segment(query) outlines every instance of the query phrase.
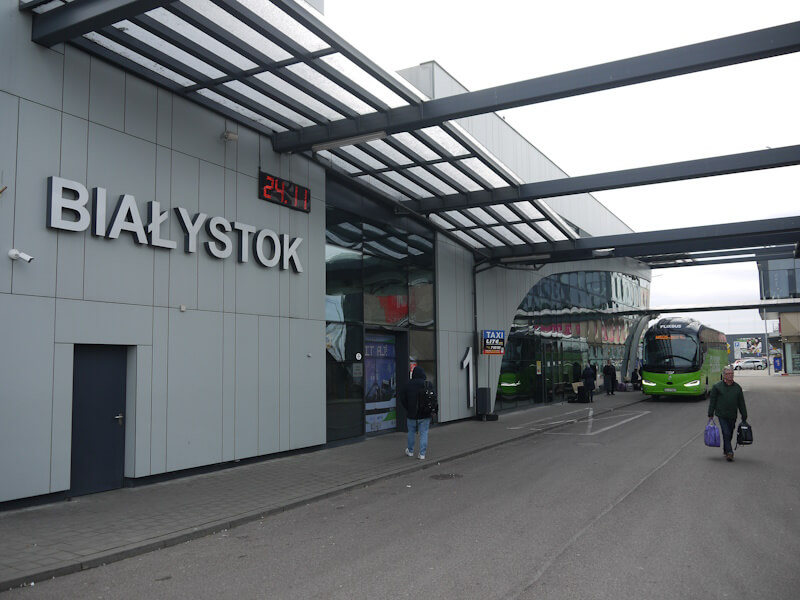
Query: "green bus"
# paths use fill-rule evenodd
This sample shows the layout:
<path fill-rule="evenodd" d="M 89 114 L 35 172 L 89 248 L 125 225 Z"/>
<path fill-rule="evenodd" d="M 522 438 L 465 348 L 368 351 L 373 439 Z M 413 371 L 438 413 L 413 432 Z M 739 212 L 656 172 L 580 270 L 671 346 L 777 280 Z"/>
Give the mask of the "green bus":
<path fill-rule="evenodd" d="M 642 390 L 645 394 L 669 396 L 707 398 L 710 387 L 721 379 L 722 368 L 728 364 L 727 340 L 725 334 L 705 326 L 693 319 L 681 318 L 662 318 L 648 328 L 644 335 L 643 347 Z"/>

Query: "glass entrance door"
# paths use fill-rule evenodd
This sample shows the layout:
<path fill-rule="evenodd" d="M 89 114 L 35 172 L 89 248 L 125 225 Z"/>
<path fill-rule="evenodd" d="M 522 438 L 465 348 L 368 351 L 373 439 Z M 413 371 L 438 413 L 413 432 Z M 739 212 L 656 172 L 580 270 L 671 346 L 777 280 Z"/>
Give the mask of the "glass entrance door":
<path fill-rule="evenodd" d="M 379 333 L 367 333 L 365 337 L 365 355 L 364 359 L 365 377 L 365 433 L 371 433 L 397 428 L 396 373 L 396 338 L 395 334 Z"/>

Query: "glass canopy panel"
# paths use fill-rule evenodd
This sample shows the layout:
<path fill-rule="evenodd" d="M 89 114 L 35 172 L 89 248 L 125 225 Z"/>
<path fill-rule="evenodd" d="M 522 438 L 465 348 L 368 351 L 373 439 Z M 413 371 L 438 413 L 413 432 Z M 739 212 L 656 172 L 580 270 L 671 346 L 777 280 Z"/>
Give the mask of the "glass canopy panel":
<path fill-rule="evenodd" d="M 318 157 L 329 162 L 333 167 L 338 168 L 350 174 L 362 171 L 359 168 L 327 150 L 316 153 Z"/>
<path fill-rule="evenodd" d="M 391 137 L 399 143 L 424 160 L 440 160 L 442 157 L 409 133 L 403 132 L 404 133 L 393 134 Z"/>
<path fill-rule="evenodd" d="M 544 233 L 554 241 L 560 241 L 568 239 L 555 225 L 548 221 L 543 221 L 538 224 Z"/>
<path fill-rule="evenodd" d="M 187 78 L 133 51 L 94 32 L 91 32 L 84 35 L 85 38 L 119 55 L 136 63 L 145 68 L 182 86 L 186 87 L 196 84 L 193 80 Z"/>
<path fill-rule="evenodd" d="M 266 72 L 253 76 L 258 80 L 291 98 L 299 104 L 303 105 L 325 117 L 331 120 L 339 120 L 344 118 L 344 116 L 318 100 L 272 73 Z"/>
<path fill-rule="evenodd" d="M 411 164 L 413 161 L 403 154 L 388 144 L 383 140 L 373 140 L 366 143 L 377 151 L 386 156 L 396 164 L 403 165 Z"/>
<path fill-rule="evenodd" d="M 493 187 L 506 187 L 510 185 L 478 158 L 468 158 L 460 161 L 462 165 L 468 168 L 474 172 Z"/>
<path fill-rule="evenodd" d="M 188 53 L 178 48 L 172 44 L 129 21 L 124 20 L 118 22 L 113 25 L 114 28 L 131 36 L 156 50 L 165 54 L 173 58 L 177 61 L 190 68 L 203 74 L 212 79 L 220 78 L 227 74 Z"/>
<path fill-rule="evenodd" d="M 431 173 L 425 169 L 417 166 L 408 170 L 443 194 L 455 194 L 457 191 L 436 177 Z"/>
<path fill-rule="evenodd" d="M 337 53 L 323 57 L 322 60 L 343 75 L 343 76 L 378 98 L 392 108 L 395 108 L 408 105 L 409 104 L 375 78 L 367 73 L 357 65 L 342 54 Z"/>
<path fill-rule="evenodd" d="M 544 215 L 537 209 L 528 201 L 519 201 L 512 204 L 518 209 L 528 218 L 534 220 L 544 219 Z"/>
<path fill-rule="evenodd" d="M 392 180 L 400 185 L 409 192 L 409 195 L 428 198 L 433 196 L 433 194 L 427 190 L 421 187 L 407 178 L 394 171 L 384 172 L 384 176 Z"/>
<path fill-rule="evenodd" d="M 469 153 L 464 147 L 451 136 L 438 126 L 424 128 L 420 131 L 426 134 L 452 156 L 455 157 L 467 154 Z"/>
<path fill-rule="evenodd" d="M 467 217 L 463 214 L 454 210 L 449 211 L 445 211 L 444 214 L 456 221 L 460 225 L 464 227 L 475 227 L 476 223 L 472 220 Z"/>
<path fill-rule="evenodd" d="M 484 189 L 479 184 L 449 163 L 437 163 L 432 166 L 462 186 L 468 191 L 478 191 Z"/>
<path fill-rule="evenodd" d="M 501 247 L 506 245 L 504 241 L 492 235 L 487 231 L 483 229 L 473 229 L 472 232 L 484 241 L 488 246 L 497 247 Z"/>
<path fill-rule="evenodd" d="M 286 131 L 286 128 L 257 113 L 226 98 L 215 92 L 205 89 L 199 89 L 197 93 L 243 116 L 269 128 L 279 132 Z"/>
<path fill-rule="evenodd" d="M 232 81 L 224 84 L 223 85 L 249 98 L 255 102 L 273 111 L 302 126 L 316 125 L 314 122 L 288 108 L 284 105 L 238 81 Z"/>
<path fill-rule="evenodd" d="M 466 209 L 468 213 L 478 220 L 478 222 L 487 225 L 497 224 L 499 222 L 483 209 L 479 207 L 474 207 Z"/>
<path fill-rule="evenodd" d="M 517 224 L 511 226 L 518 232 L 531 243 L 538 243 L 547 241 L 545 238 L 529 225 L 525 223 Z"/>
<path fill-rule="evenodd" d="M 511 210 L 505 205 L 496 204 L 489 207 L 499 215 L 503 219 L 507 222 L 513 222 L 520 221 L 520 217 Z"/>
<path fill-rule="evenodd" d="M 504 226 L 490 227 L 490 231 L 497 236 L 501 237 L 503 239 L 513 245 L 521 245 L 525 243 L 525 241 L 511 231 L 511 230 Z"/>
<path fill-rule="evenodd" d="M 461 231 L 453 231 L 452 234 L 463 241 L 470 246 L 476 248 L 485 248 L 486 246 L 482 244 L 473 238 Z"/>
<path fill-rule="evenodd" d="M 360 114 L 375 113 L 375 109 L 370 106 L 323 75 L 306 64 L 295 64 L 287 67 L 287 69 L 302 78 L 310 84 L 330 96 L 354 110 Z"/>
<path fill-rule="evenodd" d="M 168 27 L 172 29 L 181 36 L 207 49 L 224 60 L 243 70 L 253 69 L 258 65 L 209 35 L 162 8 L 158 8 L 145 13 L 150 17 Z"/>
<path fill-rule="evenodd" d="M 407 200 L 409 198 L 390 186 L 370 175 L 362 175 L 355 178 L 356 180 L 377 190 L 383 193 L 388 197 L 398 200 Z"/>
<path fill-rule="evenodd" d="M 243 23 L 224 10 L 220 8 L 209 0 L 180 0 L 185 4 L 231 33 L 258 52 L 262 53 L 277 61 L 291 59 L 292 55 L 259 33 Z"/>
<path fill-rule="evenodd" d="M 386 165 L 381 162 L 354 145 L 349 145 L 338 148 L 338 151 L 349 155 L 368 166 L 370 168 L 378 170 L 386 168 Z"/>
<path fill-rule="evenodd" d="M 410 245 L 412 244 L 417 247 L 424 248 L 431 250 L 433 249 L 433 245 L 432 241 L 422 237 L 416 234 L 411 234 L 408 238 L 408 242 Z"/>
<path fill-rule="evenodd" d="M 454 229 L 454 227 L 451 223 L 440 217 L 435 213 L 431 213 L 428 217 L 432 222 L 442 228 L 450 230 Z"/>
<path fill-rule="evenodd" d="M 328 44 L 293 18 L 277 7 L 273 3 L 262 0 L 237 0 L 242 4 L 257 14 L 267 22 L 299 44 L 306 50 L 311 52 L 328 48 Z"/>

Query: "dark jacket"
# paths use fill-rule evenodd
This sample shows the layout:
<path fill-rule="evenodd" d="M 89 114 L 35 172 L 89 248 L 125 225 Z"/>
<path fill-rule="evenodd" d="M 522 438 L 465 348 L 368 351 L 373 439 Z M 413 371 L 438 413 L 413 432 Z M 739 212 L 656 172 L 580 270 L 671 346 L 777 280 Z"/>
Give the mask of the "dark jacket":
<path fill-rule="evenodd" d="M 595 388 L 595 374 L 591 367 L 587 366 L 582 373 L 582 377 L 583 387 L 588 391 L 593 391 Z"/>
<path fill-rule="evenodd" d="M 400 392 L 400 401 L 407 414 L 407 418 L 411 419 L 415 419 L 419 418 L 417 411 L 418 400 L 424 388 L 426 376 L 423 368 L 419 365 L 414 367 L 411 378 Z"/>
<path fill-rule="evenodd" d="M 727 385 L 722 381 L 715 383 L 711 390 L 708 411 L 708 417 L 711 418 L 715 415 L 718 417 L 728 419 L 735 421 L 737 417 L 737 410 L 741 415 L 743 420 L 747 421 L 747 411 L 742 389 L 734 380 L 731 385 Z"/>
<path fill-rule="evenodd" d="M 605 379 L 609 381 L 613 380 L 615 381 L 617 377 L 616 374 L 616 367 L 612 364 L 606 364 L 603 368 L 603 374 Z"/>

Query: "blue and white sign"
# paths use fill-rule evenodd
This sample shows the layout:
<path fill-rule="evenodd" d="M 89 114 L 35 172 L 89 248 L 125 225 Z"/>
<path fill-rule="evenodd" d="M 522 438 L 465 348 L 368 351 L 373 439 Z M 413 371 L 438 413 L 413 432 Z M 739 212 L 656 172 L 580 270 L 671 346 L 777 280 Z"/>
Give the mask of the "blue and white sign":
<path fill-rule="evenodd" d="M 487 355 L 487 354 L 500 355 L 504 355 L 505 339 L 505 330 L 482 330 L 482 354 Z"/>

